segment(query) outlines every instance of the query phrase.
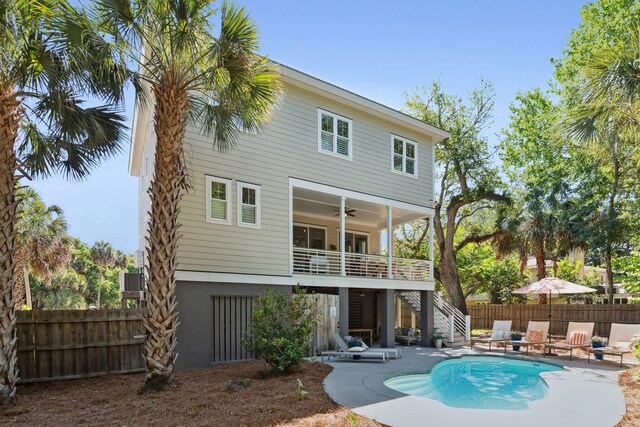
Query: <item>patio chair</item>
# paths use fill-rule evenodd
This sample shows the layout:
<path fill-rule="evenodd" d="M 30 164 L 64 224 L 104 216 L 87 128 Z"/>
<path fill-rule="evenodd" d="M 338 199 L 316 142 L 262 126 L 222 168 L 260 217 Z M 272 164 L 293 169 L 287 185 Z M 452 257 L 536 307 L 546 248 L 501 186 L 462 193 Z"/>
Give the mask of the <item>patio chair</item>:
<path fill-rule="evenodd" d="M 572 358 L 572 353 L 574 349 L 581 348 L 587 348 L 591 345 L 590 341 L 592 334 L 593 336 L 594 323 L 590 322 L 569 322 L 566 335 L 566 338 L 564 342 L 559 342 L 552 344 L 545 344 L 545 349 L 554 349 L 569 350 L 570 361 Z M 542 356 L 547 356 L 544 352 Z"/>
<path fill-rule="evenodd" d="M 591 354 L 598 354 L 620 356 L 620 364 L 622 367 L 624 355 L 634 351 L 634 341 L 640 338 L 640 324 L 624 324 L 612 323 L 609 336 L 608 345 L 609 346 L 597 348 L 588 348 L 588 363 L 590 363 L 590 358 Z"/>
<path fill-rule="evenodd" d="M 400 328 L 395 328 L 395 342 L 399 344 L 406 344 L 407 346 L 411 346 L 411 344 L 419 344 L 421 340 L 421 332 L 419 328 L 411 328 L 404 327 Z"/>
<path fill-rule="evenodd" d="M 512 322 L 511 320 L 495 320 L 493 324 L 492 333 L 490 337 L 484 338 L 476 338 L 471 340 L 471 349 L 473 349 L 473 345 L 479 343 L 489 343 L 489 351 L 491 351 L 491 347 L 493 342 L 505 342 L 511 340 L 510 333 Z"/>
<path fill-rule="evenodd" d="M 382 351 L 378 352 L 368 350 L 363 347 L 355 347 L 349 348 L 345 341 L 339 335 L 334 333 L 332 337 L 338 348 L 338 350 L 332 351 L 323 351 L 321 354 L 321 361 L 324 361 L 324 357 L 350 357 L 354 360 L 367 359 L 381 359 L 383 363 L 387 362 L 389 360 L 388 353 Z"/>
<path fill-rule="evenodd" d="M 518 341 L 516 340 L 507 341 L 505 348 L 505 355 L 509 345 L 526 347 L 526 355 L 529 351 L 529 346 L 536 345 L 544 345 L 547 339 L 550 322 L 548 321 L 529 321 L 526 334 L 523 340 Z"/>

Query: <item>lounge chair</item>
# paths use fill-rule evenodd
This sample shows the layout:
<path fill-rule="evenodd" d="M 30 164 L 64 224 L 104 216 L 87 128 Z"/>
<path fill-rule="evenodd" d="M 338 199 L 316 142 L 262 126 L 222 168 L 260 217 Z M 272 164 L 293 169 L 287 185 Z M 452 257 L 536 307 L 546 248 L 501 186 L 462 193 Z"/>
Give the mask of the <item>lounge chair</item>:
<path fill-rule="evenodd" d="M 323 351 L 321 354 L 321 361 L 324 361 L 324 357 L 349 357 L 354 360 L 367 359 L 380 359 L 384 363 L 389 360 L 388 354 L 385 352 L 377 352 L 365 349 L 364 347 L 355 347 L 349 348 L 345 341 L 341 338 L 339 334 L 333 333 L 332 338 L 339 349 L 334 351 Z"/>
<path fill-rule="evenodd" d="M 368 346 L 362 341 L 361 347 L 365 349 L 368 352 L 386 353 L 388 358 L 393 357 L 395 359 L 402 357 L 402 353 L 401 348 L 372 348 Z M 351 337 L 344 337 L 348 339 L 345 341 L 339 334 L 335 333 L 331 336 L 336 343 L 340 351 L 352 351 L 347 342 Z"/>
<path fill-rule="evenodd" d="M 598 354 L 620 356 L 620 364 L 622 367 L 624 355 L 634 351 L 634 338 L 637 339 L 640 334 L 640 325 L 636 324 L 624 324 L 612 323 L 607 347 L 593 348 L 588 348 L 588 363 L 590 363 L 590 358 L 591 354 Z"/>
<path fill-rule="evenodd" d="M 548 321 L 529 321 L 526 334 L 523 340 L 518 341 L 516 340 L 507 341 L 505 348 L 505 355 L 509 345 L 526 347 L 526 355 L 529 351 L 529 346 L 534 345 L 543 345 L 547 339 L 550 322 Z"/>
<path fill-rule="evenodd" d="M 572 353 L 574 349 L 581 348 L 588 348 L 591 344 L 591 336 L 593 335 L 594 323 L 584 322 L 569 322 L 567 330 L 565 342 L 559 342 L 552 344 L 545 344 L 544 348 L 567 350 L 569 351 L 570 361 L 572 358 Z M 545 356 L 544 352 L 542 356 Z"/>
<path fill-rule="evenodd" d="M 473 345 L 479 343 L 489 343 L 489 352 L 491 349 L 492 343 L 497 342 L 505 342 L 511 339 L 510 333 L 512 322 L 511 320 L 495 320 L 493 324 L 492 333 L 490 337 L 486 338 L 477 338 L 471 340 L 471 347 L 473 350 Z"/>

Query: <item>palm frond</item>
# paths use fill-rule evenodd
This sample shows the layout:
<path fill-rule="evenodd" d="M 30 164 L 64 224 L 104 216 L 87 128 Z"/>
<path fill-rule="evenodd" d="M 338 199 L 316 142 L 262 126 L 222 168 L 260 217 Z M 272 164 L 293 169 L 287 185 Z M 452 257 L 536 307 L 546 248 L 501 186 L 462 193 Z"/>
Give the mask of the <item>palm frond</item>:
<path fill-rule="evenodd" d="M 83 108 L 83 102 L 71 93 L 61 91 L 42 96 L 32 110 L 39 121 L 41 125 L 31 120 L 25 120 L 22 129 L 23 138 L 17 150 L 24 163 L 34 176 L 48 176 L 55 172 L 61 172 L 64 176 L 76 179 L 84 178 L 102 160 L 120 152 L 125 128 L 125 118 L 111 107 L 103 106 Z M 47 128 L 48 132 L 43 132 L 41 128 Z"/>

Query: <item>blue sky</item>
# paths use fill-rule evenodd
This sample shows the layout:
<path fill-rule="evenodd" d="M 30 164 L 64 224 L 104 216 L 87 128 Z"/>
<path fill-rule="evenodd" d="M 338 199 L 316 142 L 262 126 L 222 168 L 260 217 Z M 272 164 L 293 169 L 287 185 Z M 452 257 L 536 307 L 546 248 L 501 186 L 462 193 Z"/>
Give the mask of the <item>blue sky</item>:
<path fill-rule="evenodd" d="M 511 0 L 405 1 L 296 1 L 239 1 L 249 9 L 260 30 L 262 43 L 261 52 L 280 62 L 392 107 L 402 109 L 405 93 L 439 78 L 447 92 L 463 95 L 475 87 L 480 77 L 492 82 L 496 91 L 494 117 L 490 137 L 496 143 L 500 130 L 508 124 L 508 107 L 518 92 L 546 84 L 554 71 L 549 58 L 559 56 L 566 44 L 571 30 L 580 23 L 579 8 L 587 2 L 578 0 L 515 1 Z M 121 155 L 106 161 L 84 182 L 70 182 L 58 177 L 32 182 L 47 203 L 62 206 L 68 222 L 70 234 L 90 244 L 105 239 L 117 248 L 129 252 L 137 250 L 137 179 L 129 176 L 127 169 L 129 144 L 127 140 Z M 132 97 L 128 96 L 126 113 L 130 121 L 133 109 Z"/>

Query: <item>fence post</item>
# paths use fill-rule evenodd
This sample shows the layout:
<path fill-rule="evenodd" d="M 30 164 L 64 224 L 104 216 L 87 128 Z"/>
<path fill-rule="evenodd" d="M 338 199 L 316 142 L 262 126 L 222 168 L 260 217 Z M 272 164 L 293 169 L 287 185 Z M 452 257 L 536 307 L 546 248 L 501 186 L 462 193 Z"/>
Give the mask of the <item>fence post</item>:
<path fill-rule="evenodd" d="M 451 342 L 451 344 L 454 340 L 455 330 L 454 320 L 454 316 L 455 315 L 451 314 L 449 316 L 449 342 Z"/>
<path fill-rule="evenodd" d="M 469 315 L 465 315 L 465 341 L 470 342 L 471 340 L 471 316 Z"/>

